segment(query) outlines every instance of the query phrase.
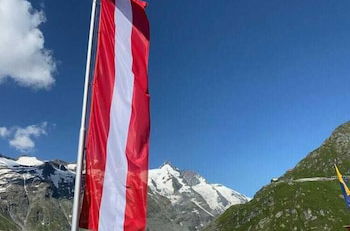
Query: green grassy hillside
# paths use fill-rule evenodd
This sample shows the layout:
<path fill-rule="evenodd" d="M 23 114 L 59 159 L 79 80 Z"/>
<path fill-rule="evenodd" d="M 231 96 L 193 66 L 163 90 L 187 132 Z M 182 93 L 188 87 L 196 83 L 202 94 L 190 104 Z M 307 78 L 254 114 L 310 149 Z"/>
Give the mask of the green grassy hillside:
<path fill-rule="evenodd" d="M 205 230 L 236 231 L 258 231 L 308 230 L 331 230 L 333 231 L 344 230 L 343 225 L 350 224 L 350 210 L 345 207 L 338 181 L 330 177 L 335 177 L 334 166 L 335 163 L 339 166 L 344 175 L 350 175 L 350 123 L 346 123 L 335 130 L 331 136 L 323 143 L 321 147 L 312 152 L 305 158 L 293 169 L 285 173 L 279 180 L 264 187 L 258 192 L 250 202 L 242 205 L 233 206 L 208 226 Z M 312 179 L 313 177 L 322 177 L 319 179 Z M 312 178 L 306 180 L 302 178 Z"/>

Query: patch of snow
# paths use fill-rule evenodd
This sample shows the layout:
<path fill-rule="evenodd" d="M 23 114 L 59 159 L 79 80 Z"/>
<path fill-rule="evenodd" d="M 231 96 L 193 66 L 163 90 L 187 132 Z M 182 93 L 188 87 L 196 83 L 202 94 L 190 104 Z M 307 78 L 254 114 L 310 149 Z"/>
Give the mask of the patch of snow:
<path fill-rule="evenodd" d="M 22 156 L 21 158 L 20 156 L 16 162 L 21 165 L 26 166 L 39 166 L 43 164 L 44 164 L 44 162 L 40 160 L 39 160 L 35 157 Z"/>
<path fill-rule="evenodd" d="M 22 175 L 23 179 L 23 184 L 24 190 L 27 196 L 28 194 L 28 192 L 26 184 L 26 174 L 24 174 Z"/>
<path fill-rule="evenodd" d="M 196 214 L 199 214 L 199 211 L 197 209 L 193 209 L 193 211 L 192 212 Z"/>
<path fill-rule="evenodd" d="M 16 162 L 16 161 L 2 157 L 0 157 L 0 166 L 12 167 L 20 165 Z"/>
<path fill-rule="evenodd" d="M 68 170 L 69 170 L 75 173 L 77 165 L 75 164 L 68 164 L 67 166 Z"/>
<path fill-rule="evenodd" d="M 6 174 L 10 172 L 12 172 L 12 170 L 8 168 L 3 168 L 5 169 L 0 169 L 0 175 L 2 175 Z"/>
<path fill-rule="evenodd" d="M 0 192 L 6 192 L 8 187 L 11 185 L 3 185 L 5 186 L 0 186 Z"/>
<path fill-rule="evenodd" d="M 194 190 L 195 191 L 200 194 L 207 203 L 211 209 L 216 210 L 223 210 L 224 208 L 225 207 L 221 204 L 220 203 L 219 199 L 219 195 L 218 193 L 212 185 L 208 184 L 202 179 L 200 179 L 200 183 L 192 187 Z"/>
<path fill-rule="evenodd" d="M 212 214 L 200 205 L 193 199 L 191 201 L 204 211 L 211 216 L 214 217 L 214 215 Z"/>
<path fill-rule="evenodd" d="M 231 205 L 240 204 L 244 203 L 252 199 L 250 198 L 249 198 L 225 186 L 218 184 L 213 184 L 213 185 L 218 192 L 230 202 L 230 203 L 231 204 L 226 207 L 230 207 Z"/>

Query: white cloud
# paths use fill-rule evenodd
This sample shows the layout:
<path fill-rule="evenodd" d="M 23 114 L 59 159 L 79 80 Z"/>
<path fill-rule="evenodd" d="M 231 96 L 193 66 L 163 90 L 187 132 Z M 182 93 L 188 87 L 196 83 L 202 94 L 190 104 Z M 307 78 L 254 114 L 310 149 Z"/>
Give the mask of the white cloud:
<path fill-rule="evenodd" d="M 54 84 L 55 80 L 53 77 L 53 73 L 55 72 L 56 66 L 51 52 L 44 47 L 44 37 L 38 26 L 46 21 L 43 11 L 34 10 L 31 3 L 26 0 L 0 0 L 0 83 L 7 78 L 11 78 L 20 85 L 30 87 L 37 89 L 42 88 L 48 88 Z"/>
<path fill-rule="evenodd" d="M 22 136 L 16 136 L 14 139 L 10 140 L 10 144 L 11 146 L 16 148 L 17 150 L 24 151 L 32 149 L 35 147 L 35 143 L 34 142 L 31 138 L 30 136 L 20 135 Z"/>
<path fill-rule="evenodd" d="M 9 142 L 9 145 L 22 152 L 27 152 L 33 150 L 35 147 L 35 143 L 34 139 L 47 134 L 46 130 L 47 128 L 47 122 L 43 122 L 43 123 L 36 125 L 31 125 L 24 128 L 18 127 L 7 128 L 5 127 L 0 127 L 0 137 L 5 138 L 7 138 Z"/>
<path fill-rule="evenodd" d="M 8 129 L 5 127 L 0 127 L 0 137 L 6 137 L 9 133 Z"/>

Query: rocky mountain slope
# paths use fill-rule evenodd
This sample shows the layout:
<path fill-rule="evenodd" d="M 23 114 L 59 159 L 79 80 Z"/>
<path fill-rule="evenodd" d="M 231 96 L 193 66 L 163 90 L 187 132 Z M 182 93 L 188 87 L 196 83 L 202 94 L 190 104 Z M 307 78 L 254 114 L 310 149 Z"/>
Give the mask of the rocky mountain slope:
<path fill-rule="evenodd" d="M 196 173 L 189 171 L 181 171 L 167 162 L 160 169 L 154 169 L 149 171 L 149 199 L 148 220 L 149 230 L 155 231 L 172 230 L 176 231 L 185 230 L 200 230 L 216 217 L 232 205 L 245 203 L 250 199 L 245 196 L 220 184 L 210 184 L 202 177 Z"/>
<path fill-rule="evenodd" d="M 75 165 L 60 161 L 41 161 L 33 157 L 21 157 L 16 160 L 0 155 L 0 230 L 17 231 L 45 231 L 65 231 L 70 229 L 71 212 L 75 172 Z M 181 171 L 167 162 L 161 168 L 149 170 L 149 206 L 148 217 L 149 221 L 147 231 L 174 230 L 178 231 L 199 230 L 232 205 L 247 202 L 248 198 L 222 185 L 210 184 L 202 177 L 192 171 Z"/>
<path fill-rule="evenodd" d="M 334 164 L 337 164 L 344 175 L 350 175 L 350 123 L 346 123 L 336 129 L 332 134 L 320 147 L 313 151 L 302 160 L 297 165 L 294 169 L 288 171 L 275 182 L 263 187 L 254 197 L 251 201 L 243 205 L 235 205 L 230 208 L 207 227 L 205 230 L 216 230 L 225 231 L 227 230 L 248 231 L 262 230 L 267 231 L 280 230 L 278 231 L 289 230 L 345 230 L 342 226 L 350 224 L 350 210 L 346 209 L 345 205 L 338 182 L 335 177 Z"/>
<path fill-rule="evenodd" d="M 68 164 L 61 161 L 42 162 L 32 157 L 22 157 L 16 160 L 1 156 L 0 159 L 0 230 L 9 230 L 13 231 L 18 230 L 69 230 L 70 213 L 73 194 L 74 173 Z"/>

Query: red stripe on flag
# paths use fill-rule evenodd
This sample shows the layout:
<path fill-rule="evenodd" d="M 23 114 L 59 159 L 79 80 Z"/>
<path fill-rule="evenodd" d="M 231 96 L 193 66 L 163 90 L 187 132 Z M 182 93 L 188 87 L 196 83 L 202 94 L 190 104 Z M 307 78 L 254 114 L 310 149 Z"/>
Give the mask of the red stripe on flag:
<path fill-rule="evenodd" d="M 80 227 L 96 231 L 98 230 L 99 214 L 103 187 L 106 156 L 106 150 L 110 124 L 110 111 L 113 92 L 115 79 L 115 65 L 114 61 L 115 53 L 115 38 L 114 34 L 115 30 L 114 16 L 115 8 L 114 0 L 101 0 L 101 9 L 98 34 L 98 40 L 95 70 L 92 91 L 92 98 L 91 105 L 89 126 L 87 138 L 86 163 L 86 171 L 84 197 L 80 219 Z"/>
<path fill-rule="evenodd" d="M 133 62 L 132 70 L 134 74 L 134 85 L 131 118 L 129 128 L 126 151 L 128 166 L 125 215 L 124 230 L 129 231 L 138 231 L 145 230 L 146 225 L 147 203 L 148 158 L 149 148 L 150 119 L 148 85 L 148 67 L 149 41 L 149 24 L 142 3 L 131 0 L 133 19 L 133 25 L 131 38 Z"/>

